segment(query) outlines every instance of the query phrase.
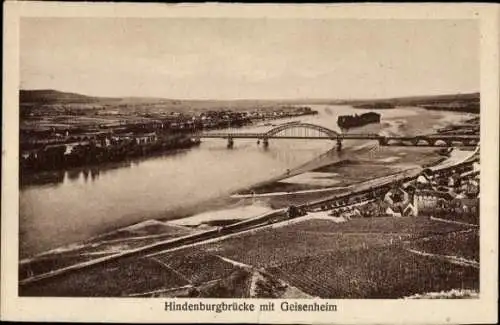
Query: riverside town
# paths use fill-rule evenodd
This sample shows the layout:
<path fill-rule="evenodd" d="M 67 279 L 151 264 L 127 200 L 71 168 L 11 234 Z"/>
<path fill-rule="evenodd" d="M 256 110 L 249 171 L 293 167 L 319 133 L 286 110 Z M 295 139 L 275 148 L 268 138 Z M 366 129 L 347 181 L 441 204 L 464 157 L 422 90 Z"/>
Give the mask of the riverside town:
<path fill-rule="evenodd" d="M 480 295 L 480 223 L 495 218 L 481 215 L 483 202 L 481 147 L 481 122 L 485 108 L 480 94 L 477 21 L 473 19 L 428 21 L 341 19 L 271 19 L 72 18 L 35 18 L 23 16 L 20 39 L 19 131 L 19 155 L 14 153 L 19 172 L 14 181 L 19 190 L 19 229 L 14 229 L 19 243 L 16 283 L 19 297 L 136 297 L 165 299 L 165 311 L 238 311 L 335 312 L 337 307 L 321 299 L 478 299 Z M 235 299 L 255 298 L 274 303 L 261 305 L 242 302 Z M 234 299 L 234 303 L 203 303 L 203 298 Z"/>

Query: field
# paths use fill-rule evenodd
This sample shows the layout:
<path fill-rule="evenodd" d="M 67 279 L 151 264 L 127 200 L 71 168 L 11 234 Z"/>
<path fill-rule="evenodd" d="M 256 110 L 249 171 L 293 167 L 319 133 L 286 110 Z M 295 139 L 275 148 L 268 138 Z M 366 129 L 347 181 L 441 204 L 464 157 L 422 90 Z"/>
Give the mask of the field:
<path fill-rule="evenodd" d="M 200 281 L 218 278 L 222 274 L 221 281 L 208 285 L 209 288 L 219 287 L 199 294 L 204 297 L 226 296 L 228 288 L 220 289 L 225 280 L 224 275 L 234 278 L 234 269 L 225 269 L 212 261 L 215 255 L 230 259 L 249 268 L 262 271 L 308 295 L 324 298 L 400 298 L 415 294 L 455 289 L 479 289 L 479 272 L 477 267 L 452 263 L 438 256 L 449 255 L 477 260 L 478 248 L 478 236 L 466 226 L 435 221 L 425 218 L 388 218 L 356 219 L 343 223 L 335 223 L 329 220 L 310 219 L 280 227 L 270 227 L 227 238 L 220 241 L 196 246 L 163 255 L 162 261 L 186 276 Z M 412 253 L 412 249 L 424 252 L 429 255 Z M 182 264 L 180 257 L 188 257 Z M 439 254 L 436 259 L 432 254 Z"/>
<path fill-rule="evenodd" d="M 269 269 L 268 271 L 281 277 L 286 281 L 307 293 L 324 298 L 379 298 L 401 298 L 417 293 L 431 292 L 457 288 L 471 289 L 479 287 L 479 270 L 474 268 L 456 265 L 442 261 L 437 261 L 427 257 L 413 254 L 400 247 L 348 250 L 334 254 L 305 258 L 300 261 Z"/>
<path fill-rule="evenodd" d="M 339 251 L 347 247 L 378 246 L 387 244 L 392 240 L 396 239 L 395 235 L 376 234 L 356 235 L 358 234 L 322 233 L 303 233 L 295 234 L 291 232 L 269 232 L 262 233 L 257 236 L 238 238 L 219 245 L 214 244 L 206 247 L 207 251 L 213 252 L 240 262 L 257 267 L 267 267 L 281 264 L 308 256 L 315 255 L 322 253 Z"/>
<path fill-rule="evenodd" d="M 154 260 L 146 258 L 135 258 L 109 262 L 93 268 L 83 269 L 69 273 L 58 278 L 57 281 L 48 280 L 39 282 L 32 285 L 24 286 L 20 287 L 20 295 L 35 296 L 86 297 L 116 297 L 125 296 L 150 291 L 179 287 L 189 283 L 175 272 L 165 267 L 160 263 Z"/>
<path fill-rule="evenodd" d="M 269 228 L 236 236 L 217 242 L 200 246 L 207 251 L 257 267 L 264 267 L 275 266 L 308 256 L 337 252 L 349 249 L 366 248 L 390 245 L 403 240 L 467 229 L 460 225 L 441 223 L 424 218 L 416 218 L 412 219 L 404 218 L 389 218 L 355 219 L 345 223 L 335 223 L 329 220 L 309 220 L 277 228 Z"/>
<path fill-rule="evenodd" d="M 169 253 L 156 255 L 150 258 L 157 260 L 185 277 L 190 283 L 197 284 L 220 279 L 229 275 L 235 270 L 235 265 L 225 261 L 218 257 L 200 250 L 185 249 Z"/>
<path fill-rule="evenodd" d="M 479 214 L 477 213 L 470 213 L 466 214 L 462 213 L 450 213 L 452 214 L 444 215 L 439 215 L 439 218 L 455 222 L 467 223 L 468 224 L 475 225 L 479 226 Z"/>
<path fill-rule="evenodd" d="M 285 297 L 358 298 L 399 298 L 432 292 L 469 289 L 479 290 L 479 238 L 477 229 L 462 225 L 431 220 L 425 217 L 407 218 L 366 218 L 337 223 L 327 219 L 316 219 L 306 216 L 281 225 L 274 225 L 225 238 L 221 240 L 139 258 L 110 261 L 91 268 L 78 270 L 62 276 L 55 281 L 46 280 L 19 288 L 21 295 L 42 296 L 49 292 L 51 296 L 98 296 L 105 297 L 138 295 L 143 296 L 180 297 L 262 297 L 272 298 Z"/>
<path fill-rule="evenodd" d="M 220 280 L 213 283 L 209 283 L 202 285 L 197 288 L 198 294 L 201 297 L 235 298 L 247 298 L 249 295 L 249 289 L 251 282 L 251 278 L 252 274 L 247 270 L 241 269 L 237 269 L 225 278 Z"/>
<path fill-rule="evenodd" d="M 55 254 L 37 258 L 29 262 L 25 263 L 20 263 L 19 268 L 19 279 L 24 279 L 33 276 L 42 274 L 59 269 L 80 263 L 88 261 L 101 256 L 82 255 L 72 254 Z"/>
<path fill-rule="evenodd" d="M 150 220 L 98 236 L 80 244 L 74 245 L 67 248 L 57 249 L 35 257 L 30 260 L 20 264 L 19 273 L 20 279 L 24 279 L 34 275 L 38 275 L 98 258 L 149 245 L 159 241 L 166 240 L 189 234 L 193 231 L 189 228 L 166 224 L 160 221 Z"/>
<path fill-rule="evenodd" d="M 381 217 L 383 218 L 375 218 L 353 219 L 348 222 L 342 223 L 334 223 L 328 220 L 311 220 L 304 222 L 291 225 L 286 228 L 290 232 L 331 232 L 347 234 L 349 233 L 368 234 L 370 233 L 406 235 L 414 237 L 427 236 L 435 234 L 439 234 L 466 229 L 469 227 L 460 225 L 437 222 L 425 217 L 405 218 Z"/>
<path fill-rule="evenodd" d="M 412 249 L 429 253 L 452 256 L 455 256 L 478 262 L 480 257 L 479 255 L 480 251 L 479 242 L 479 231 L 476 229 L 472 229 L 466 232 L 450 233 L 445 236 L 439 237 L 425 238 L 422 240 L 414 241 L 409 245 Z"/>

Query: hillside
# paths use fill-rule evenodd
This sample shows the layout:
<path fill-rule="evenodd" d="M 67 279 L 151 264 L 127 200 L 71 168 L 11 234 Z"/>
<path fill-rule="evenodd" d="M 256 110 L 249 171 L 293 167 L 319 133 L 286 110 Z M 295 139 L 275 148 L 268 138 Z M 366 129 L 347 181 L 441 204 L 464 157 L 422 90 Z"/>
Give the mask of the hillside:
<path fill-rule="evenodd" d="M 350 104 L 377 103 L 381 102 L 385 103 L 389 103 L 397 105 L 416 105 L 436 103 L 443 103 L 457 101 L 478 101 L 480 97 L 479 91 L 474 93 L 455 94 L 451 94 L 428 96 L 421 96 L 399 97 L 380 99 L 368 99 L 348 100 L 344 100 L 340 101 L 341 103 Z"/>
<path fill-rule="evenodd" d="M 82 112 L 96 109 L 105 110 L 109 109 L 114 110 L 119 110 L 121 114 L 142 113 L 173 112 L 196 111 L 228 109 L 235 111 L 260 108 L 261 109 L 274 109 L 277 105 L 282 106 L 307 103 L 307 100 L 303 101 L 295 100 L 254 100 L 238 99 L 234 100 L 190 99 L 175 99 L 148 97 L 100 97 L 88 96 L 75 93 L 65 92 L 54 90 L 21 90 L 19 100 L 22 112 L 27 115 L 36 110 L 43 112 L 42 114 L 51 114 L 52 111 L 57 111 L 78 110 Z"/>
<path fill-rule="evenodd" d="M 433 96 L 419 96 L 395 98 L 364 100 L 349 100 L 341 101 L 340 104 L 357 106 L 362 107 L 367 107 L 371 106 L 377 109 L 377 105 L 398 106 L 417 106 L 428 109 L 437 110 L 444 110 L 459 111 L 475 113 L 479 113 L 480 105 L 480 93 L 476 92 L 477 93 L 452 94 Z"/>
<path fill-rule="evenodd" d="M 102 98 L 88 96 L 75 93 L 57 91 L 57 90 L 45 89 L 43 90 L 20 90 L 19 98 L 20 104 L 35 103 L 51 104 L 84 103 L 94 103 L 98 102 L 102 100 Z"/>
<path fill-rule="evenodd" d="M 375 105 L 383 103 L 395 106 L 418 106 L 429 109 L 437 109 L 479 112 L 480 93 L 452 94 L 433 96 L 420 96 L 378 99 L 355 99 L 351 100 L 333 99 L 288 99 L 264 100 L 246 99 L 224 100 L 187 100 L 147 97 L 97 97 L 53 90 L 20 90 L 20 106 L 75 104 L 89 104 L 117 106 L 126 110 L 139 108 L 144 109 L 159 105 L 167 111 L 181 111 L 187 108 L 196 110 L 211 109 L 231 109 L 235 110 L 260 107 L 261 108 L 271 107 L 277 105 L 289 105 L 296 104 L 300 105 L 311 104 L 354 105 Z"/>

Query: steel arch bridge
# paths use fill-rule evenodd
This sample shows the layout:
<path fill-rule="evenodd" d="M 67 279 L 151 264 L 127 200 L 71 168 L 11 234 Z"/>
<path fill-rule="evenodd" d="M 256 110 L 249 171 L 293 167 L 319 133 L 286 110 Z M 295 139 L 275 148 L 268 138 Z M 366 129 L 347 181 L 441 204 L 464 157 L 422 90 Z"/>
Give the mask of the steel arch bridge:
<path fill-rule="evenodd" d="M 263 134 L 262 138 L 277 138 L 281 137 L 290 138 L 322 138 L 335 139 L 339 138 L 341 134 L 335 131 L 325 127 L 313 124 L 307 123 L 287 123 L 275 127 Z"/>
<path fill-rule="evenodd" d="M 342 149 L 342 140 L 377 140 L 381 146 L 438 146 L 450 147 L 454 146 L 457 142 L 465 146 L 476 146 L 479 142 L 479 135 L 458 135 L 439 134 L 417 135 L 395 136 L 387 136 L 370 133 L 357 134 L 351 133 L 343 134 L 325 127 L 319 125 L 308 123 L 292 122 L 279 125 L 265 132 L 255 132 L 251 133 L 239 132 L 232 132 L 218 133 L 210 132 L 193 135 L 198 138 L 214 138 L 227 139 L 228 143 L 228 147 L 233 147 L 234 139 L 257 139 L 259 144 L 261 140 L 265 148 L 267 147 L 270 139 L 288 139 L 331 140 L 336 141 L 338 150 Z"/>

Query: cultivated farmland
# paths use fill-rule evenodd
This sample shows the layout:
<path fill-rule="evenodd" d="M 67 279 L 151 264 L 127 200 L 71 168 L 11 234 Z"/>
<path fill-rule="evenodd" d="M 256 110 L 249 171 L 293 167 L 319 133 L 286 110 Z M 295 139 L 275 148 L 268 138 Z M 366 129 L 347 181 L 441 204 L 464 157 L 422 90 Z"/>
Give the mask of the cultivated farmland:
<path fill-rule="evenodd" d="M 319 254 L 330 253 L 351 249 L 376 247 L 394 244 L 403 240 L 467 229 L 461 225 L 442 223 L 425 218 L 388 218 L 354 219 L 344 223 L 336 223 L 330 220 L 318 220 L 312 219 L 282 227 L 265 229 L 232 237 L 221 241 L 202 246 L 205 250 L 257 267 L 264 267 L 275 266 L 308 256 L 314 256 Z"/>
<path fill-rule="evenodd" d="M 84 269 L 65 274 L 55 281 L 49 279 L 45 282 L 39 282 L 32 286 L 24 286 L 20 288 L 20 294 L 30 296 L 47 296 L 47 292 L 51 292 L 51 296 L 72 297 L 113 297 L 126 296 L 138 293 L 178 287 L 188 284 L 187 281 L 173 271 L 168 269 L 156 261 L 146 258 L 137 258 L 133 259 L 123 259 L 101 264 L 97 267 Z"/>
<path fill-rule="evenodd" d="M 175 251 L 175 252 L 156 255 L 150 258 L 155 259 L 181 274 L 193 284 L 201 283 L 222 278 L 227 276 L 235 270 L 235 265 L 225 261 L 218 257 L 200 250 L 186 249 Z"/>
<path fill-rule="evenodd" d="M 300 261 L 268 269 L 272 273 L 305 292 L 323 298 L 400 298 L 419 293 L 432 292 L 456 288 L 477 289 L 479 285 L 479 269 L 467 266 L 461 266 L 424 256 L 414 254 L 400 247 L 390 247 L 388 248 L 379 248 L 352 250 L 347 250 L 333 254 L 306 258 Z"/>
<path fill-rule="evenodd" d="M 479 262 L 479 255 L 480 251 L 479 246 L 479 231 L 476 229 L 472 229 L 466 232 L 450 233 L 444 236 L 427 238 L 413 242 L 409 245 L 412 249 L 429 253 L 459 257 L 474 261 Z"/>

